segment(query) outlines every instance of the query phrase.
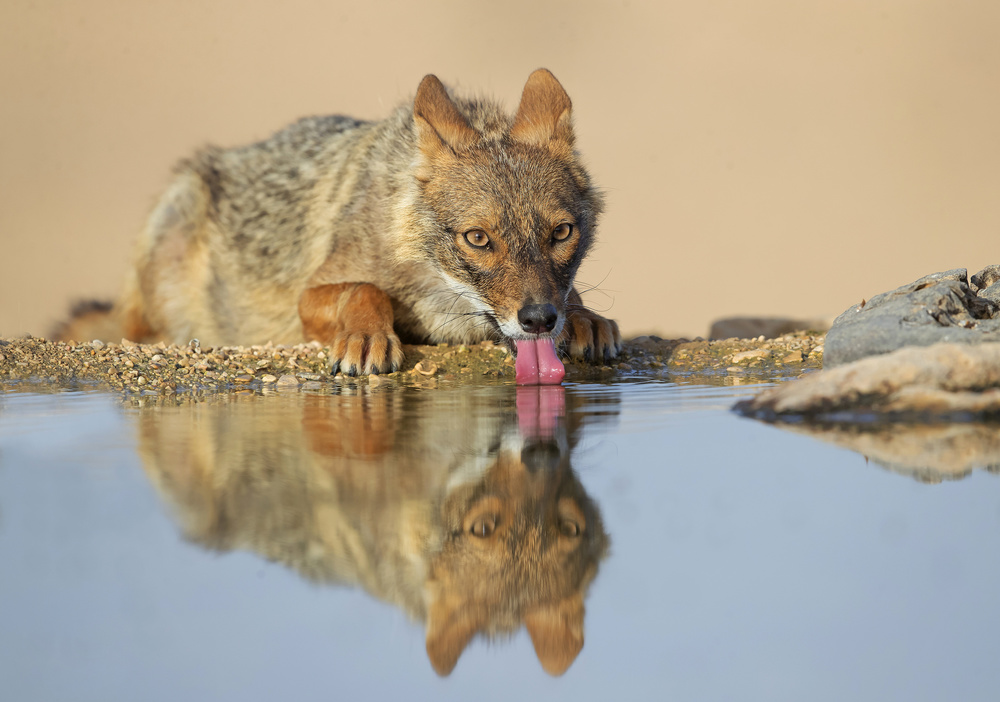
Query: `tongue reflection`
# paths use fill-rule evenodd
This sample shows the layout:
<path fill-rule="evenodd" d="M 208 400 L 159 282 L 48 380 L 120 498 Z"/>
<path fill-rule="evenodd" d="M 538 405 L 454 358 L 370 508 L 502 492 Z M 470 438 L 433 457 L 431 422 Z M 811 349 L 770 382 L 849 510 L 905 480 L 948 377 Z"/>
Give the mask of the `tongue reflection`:
<path fill-rule="evenodd" d="M 554 343 L 550 337 L 533 340 L 516 340 L 517 354 L 515 364 L 516 384 L 527 385 L 539 384 L 548 385 L 560 384 L 565 374 L 565 368 L 556 355 Z"/>

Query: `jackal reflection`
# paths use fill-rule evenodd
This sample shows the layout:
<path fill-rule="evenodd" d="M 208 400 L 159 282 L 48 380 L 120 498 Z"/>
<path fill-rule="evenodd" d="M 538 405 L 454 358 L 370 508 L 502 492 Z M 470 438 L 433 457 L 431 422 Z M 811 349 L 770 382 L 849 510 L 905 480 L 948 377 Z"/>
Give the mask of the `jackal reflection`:
<path fill-rule="evenodd" d="M 366 392 L 357 395 L 272 397 L 230 396 L 199 402 L 144 407 L 138 413 L 140 449 L 148 476 L 172 508 L 188 540 L 219 551 L 243 549 L 287 566 L 314 583 L 358 586 L 426 623 L 426 649 L 435 671 L 447 676 L 474 635 L 497 636 L 527 627 L 540 663 L 549 674 L 560 675 L 570 666 L 583 646 L 584 596 L 609 545 L 598 510 L 570 467 L 570 451 L 580 425 L 579 415 L 565 412 L 566 394 L 562 387 L 531 387 L 420 391 Z"/>

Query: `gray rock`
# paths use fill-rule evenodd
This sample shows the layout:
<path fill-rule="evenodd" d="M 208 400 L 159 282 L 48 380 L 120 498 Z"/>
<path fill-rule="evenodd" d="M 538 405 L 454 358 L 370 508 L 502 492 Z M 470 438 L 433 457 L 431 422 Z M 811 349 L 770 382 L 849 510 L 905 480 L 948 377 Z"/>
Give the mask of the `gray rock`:
<path fill-rule="evenodd" d="M 1000 281 L 978 291 L 978 297 L 989 300 L 1000 306 Z"/>
<path fill-rule="evenodd" d="M 971 285 L 975 291 L 979 292 L 991 286 L 1000 281 L 1000 265 L 992 265 L 986 267 L 970 278 Z"/>
<path fill-rule="evenodd" d="M 998 304 L 989 298 L 977 296 L 968 285 L 966 269 L 956 269 L 926 276 L 912 283 L 874 297 L 849 308 L 834 321 L 825 341 L 824 367 L 833 367 L 869 356 L 887 353 L 906 346 L 924 346 L 944 342 L 968 344 L 1000 341 L 1000 319 L 997 314 Z"/>

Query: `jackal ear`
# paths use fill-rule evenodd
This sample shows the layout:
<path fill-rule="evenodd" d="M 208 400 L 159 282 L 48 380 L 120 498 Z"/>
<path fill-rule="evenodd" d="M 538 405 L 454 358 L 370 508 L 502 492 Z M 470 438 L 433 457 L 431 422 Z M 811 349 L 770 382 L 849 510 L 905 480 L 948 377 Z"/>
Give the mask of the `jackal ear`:
<path fill-rule="evenodd" d="M 525 624 L 533 643 L 536 654 L 542 666 L 550 675 L 557 676 L 562 675 L 575 660 L 583 646 L 583 629 L 584 611 L 582 594 L 577 593 L 555 603 L 536 608 L 528 612 L 525 617 Z"/>
<path fill-rule="evenodd" d="M 437 155 L 445 148 L 453 152 L 469 146 L 476 140 L 477 134 L 448 95 L 443 85 L 436 76 L 429 74 L 423 78 L 418 88 L 414 102 L 413 113 L 420 149 L 429 156 Z"/>
<path fill-rule="evenodd" d="M 571 122 L 571 100 L 557 79 L 546 69 L 538 69 L 530 75 L 525 85 L 511 131 L 511 137 L 518 141 L 539 145 L 544 145 L 552 141 L 562 141 L 572 145 L 574 139 Z"/>
<path fill-rule="evenodd" d="M 437 590 L 431 597 L 428 613 L 426 637 L 426 650 L 431 663 L 437 674 L 443 677 L 450 674 L 467 645 L 482 626 L 476 611 L 465 603 L 450 597 Z"/>

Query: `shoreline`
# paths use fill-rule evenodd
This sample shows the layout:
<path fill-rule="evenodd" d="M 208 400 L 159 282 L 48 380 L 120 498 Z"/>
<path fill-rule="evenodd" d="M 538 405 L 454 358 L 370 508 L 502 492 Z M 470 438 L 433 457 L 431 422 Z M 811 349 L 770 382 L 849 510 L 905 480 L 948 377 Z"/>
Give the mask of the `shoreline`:
<path fill-rule="evenodd" d="M 405 362 L 397 373 L 354 377 L 329 374 L 327 352 L 318 342 L 288 346 L 273 345 L 222 347 L 184 345 L 87 342 L 83 343 L 54 342 L 35 337 L 0 339 L 0 385 L 19 384 L 86 385 L 127 394 L 221 393 L 250 390 L 315 389 L 342 384 L 378 386 L 384 384 L 435 386 L 438 382 L 477 383 L 514 382 L 513 358 L 505 347 L 489 342 L 473 345 L 404 346 Z M 822 368 L 824 334 L 798 332 L 771 339 L 686 340 L 643 336 L 625 341 L 623 353 L 606 365 L 596 365 L 565 359 L 567 382 L 613 382 L 625 380 L 662 380 L 686 384 L 737 385 L 790 379 Z"/>

